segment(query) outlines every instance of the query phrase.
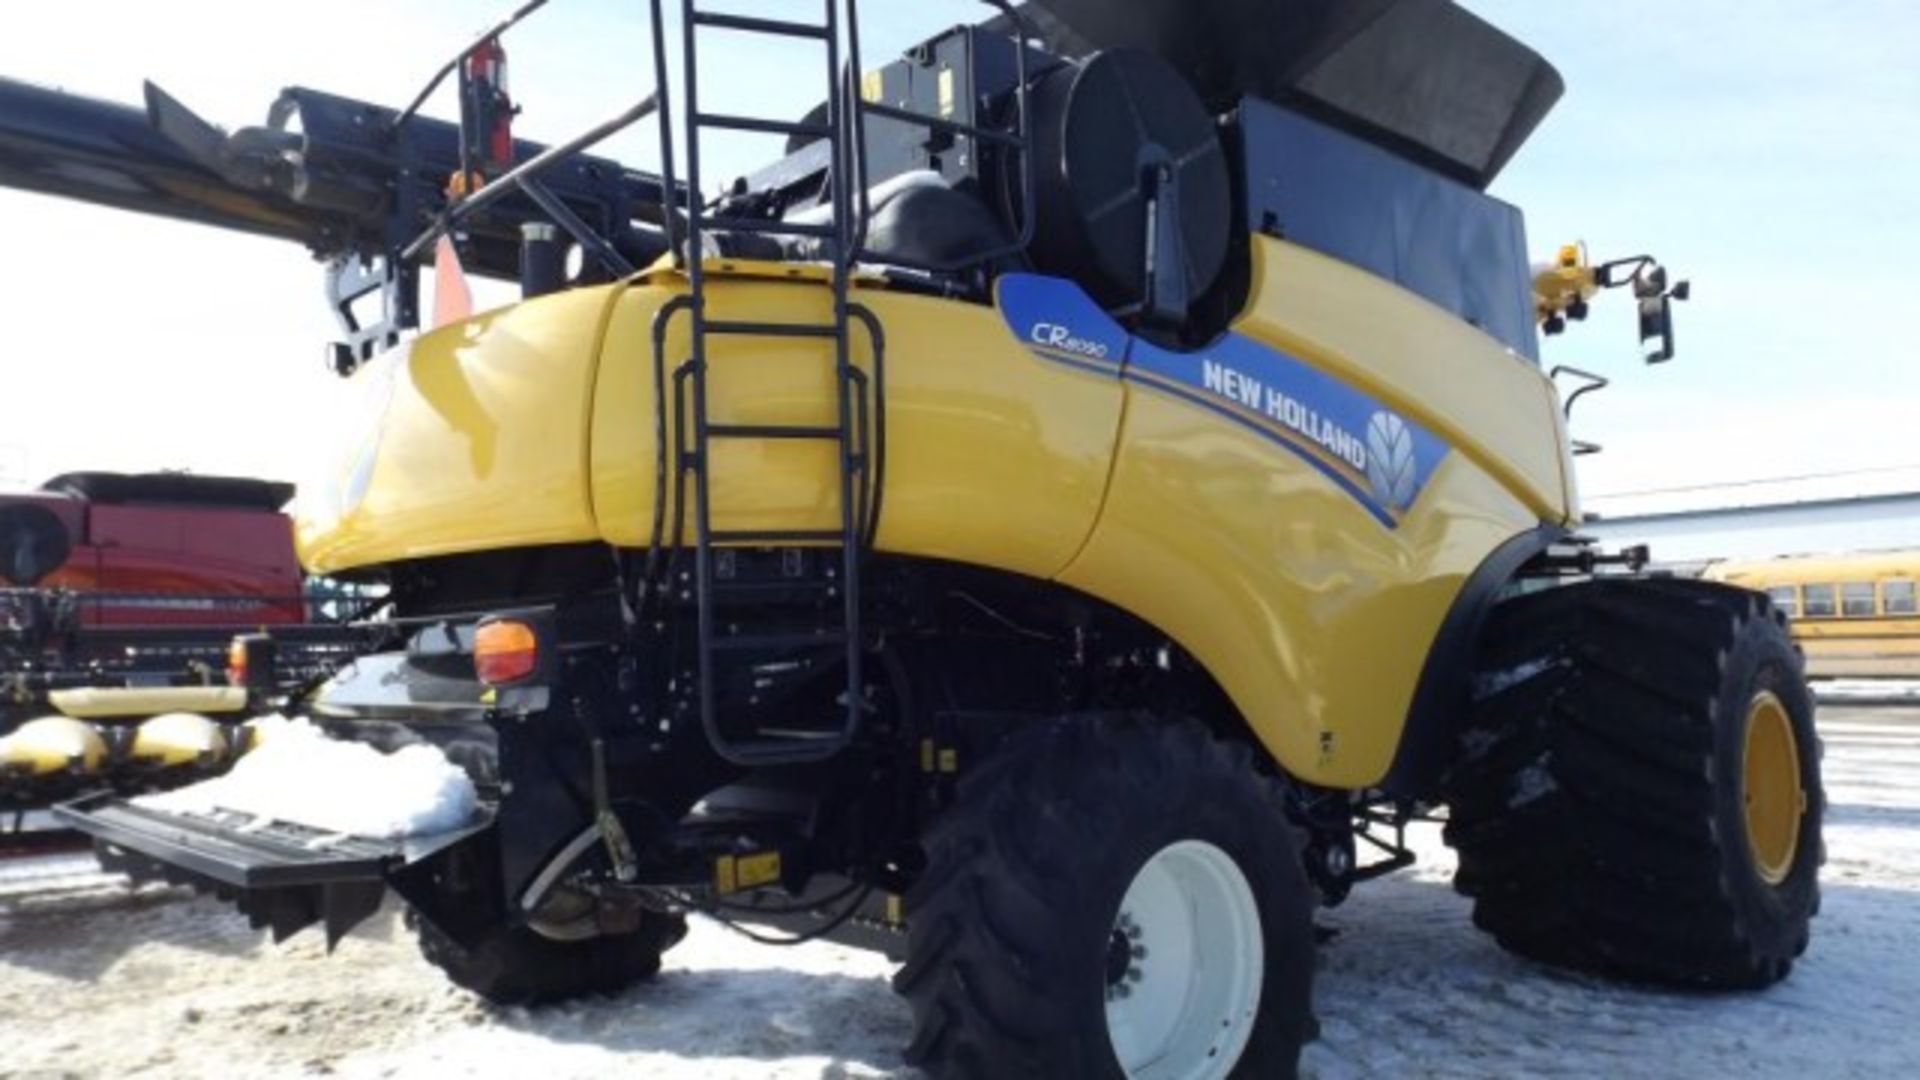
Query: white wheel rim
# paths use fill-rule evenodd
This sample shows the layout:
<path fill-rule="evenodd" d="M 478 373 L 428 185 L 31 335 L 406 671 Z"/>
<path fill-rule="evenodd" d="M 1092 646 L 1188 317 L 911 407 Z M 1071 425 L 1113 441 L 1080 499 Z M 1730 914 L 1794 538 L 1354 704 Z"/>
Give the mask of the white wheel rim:
<path fill-rule="evenodd" d="M 1115 918 L 1108 949 L 1106 1017 L 1112 1048 L 1125 1075 L 1136 1080 L 1215 1080 L 1228 1076 L 1243 1054 L 1257 1015 L 1264 972 L 1264 942 L 1253 892 L 1240 868 L 1223 850 L 1205 841 L 1185 840 L 1171 844 L 1149 859 L 1131 882 Z"/>

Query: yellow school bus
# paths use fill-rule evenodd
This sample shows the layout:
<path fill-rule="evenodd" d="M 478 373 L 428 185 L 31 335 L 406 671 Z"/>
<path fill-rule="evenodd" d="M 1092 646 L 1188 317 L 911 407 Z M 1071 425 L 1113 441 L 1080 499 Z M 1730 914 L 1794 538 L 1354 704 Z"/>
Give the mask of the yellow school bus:
<path fill-rule="evenodd" d="M 1920 549 L 1840 555 L 1808 556 L 1717 563 L 1703 576 L 1767 592 L 1790 617 L 1794 638 L 1806 655 L 1809 674 L 1820 676 L 1869 677 L 1920 677 Z"/>

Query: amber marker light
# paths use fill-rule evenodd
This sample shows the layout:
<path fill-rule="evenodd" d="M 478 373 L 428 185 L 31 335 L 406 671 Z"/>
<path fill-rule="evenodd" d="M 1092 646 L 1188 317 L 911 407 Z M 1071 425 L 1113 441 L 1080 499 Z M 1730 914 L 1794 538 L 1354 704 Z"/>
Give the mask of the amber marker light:
<path fill-rule="evenodd" d="M 245 638 L 235 637 L 230 644 L 227 656 L 226 675 L 230 686 L 243 687 L 248 686 L 247 681 L 249 667 L 249 652 Z"/>
<path fill-rule="evenodd" d="M 526 679 L 537 671 L 539 660 L 538 638 L 532 626 L 518 619 L 498 619 L 482 623 L 475 631 L 474 646 L 474 662 L 477 676 L 482 683 L 491 686 L 510 685 Z"/>

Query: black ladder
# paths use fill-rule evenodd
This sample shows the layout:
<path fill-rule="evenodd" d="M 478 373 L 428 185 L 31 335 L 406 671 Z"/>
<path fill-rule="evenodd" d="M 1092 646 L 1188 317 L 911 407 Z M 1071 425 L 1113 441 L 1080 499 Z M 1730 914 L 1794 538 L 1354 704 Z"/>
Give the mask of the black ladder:
<path fill-rule="evenodd" d="M 857 255 L 850 186 L 840 181 L 854 164 L 841 64 L 840 3 L 853 20 L 853 0 L 823 0 L 824 23 L 793 22 L 698 10 L 695 0 L 682 0 L 684 113 L 689 199 L 685 223 L 691 356 L 675 373 L 680 491 L 693 484 L 696 542 L 694 597 L 697 613 L 695 690 L 703 729 L 717 754 L 733 764 L 748 766 L 801 764 L 831 757 L 853 740 L 863 710 L 860 567 L 865 538 L 872 462 L 866 374 L 851 362 L 849 281 Z M 720 440 L 817 440 L 837 445 L 839 528 L 812 530 L 717 530 L 713 527 L 711 447 Z M 710 215 L 703 202 L 700 163 L 701 132 L 727 130 L 828 140 L 836 167 L 829 224 Z M 747 424 L 714 422 L 709 413 L 709 341 L 716 337 L 795 338 L 831 343 L 835 376 L 835 417 L 828 424 Z M 817 41 L 826 53 L 828 111 L 823 122 L 798 122 L 704 112 L 698 97 L 699 38 L 704 31 Z M 819 323 L 714 319 L 709 315 L 703 254 L 706 237 L 712 232 L 812 239 L 830 268 L 831 317 Z M 838 546 L 838 579 L 829 589 L 838 623 L 775 632 L 719 633 L 715 609 L 724 601 L 750 604 L 761 585 L 733 583 L 716 575 L 716 548 L 763 546 Z M 715 700 L 716 665 L 843 650 L 846 681 L 842 714 L 832 726 L 799 724 L 740 733 L 723 730 Z"/>

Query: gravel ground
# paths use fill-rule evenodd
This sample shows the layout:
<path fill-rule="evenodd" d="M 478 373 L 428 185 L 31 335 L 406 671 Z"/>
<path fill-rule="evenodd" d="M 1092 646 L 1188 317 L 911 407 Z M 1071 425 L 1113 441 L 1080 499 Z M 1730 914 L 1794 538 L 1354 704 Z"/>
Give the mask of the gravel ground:
<path fill-rule="evenodd" d="M 342 1076 L 597 1077 L 613 1074 L 674 1078 L 906 1076 L 896 1058 L 910 1031 L 905 1009 L 888 991 L 883 959 L 828 944 L 782 951 L 753 945 L 707 923 L 670 955 L 665 977 L 616 999 L 538 1011 L 494 1010 L 447 986 L 417 955 L 395 912 L 384 912 L 347 939 L 331 957 L 311 932 L 276 946 L 217 903 L 168 888 L 133 888 L 96 870 L 86 856 L 56 856 L 0 866 L 0 1077 Z M 1687 1076 L 1803 1077 L 1911 1075 L 1920 1057 L 1914 1002 L 1920 1000 L 1920 710 L 1828 706 L 1821 714 L 1830 802 L 1825 897 L 1811 952 L 1785 984 L 1762 994 L 1713 996 L 1647 992 L 1546 970 L 1505 955 L 1469 927 L 1466 904 L 1446 887 L 1451 859 L 1432 832 L 1420 835 L 1420 864 L 1363 890 L 1324 920 L 1340 932 L 1323 951 L 1317 1005 L 1325 1030 L 1304 1061 L 1309 1076 Z"/>

